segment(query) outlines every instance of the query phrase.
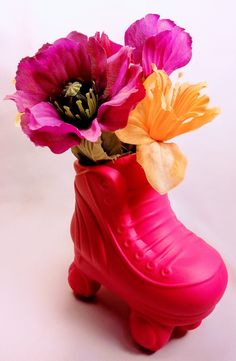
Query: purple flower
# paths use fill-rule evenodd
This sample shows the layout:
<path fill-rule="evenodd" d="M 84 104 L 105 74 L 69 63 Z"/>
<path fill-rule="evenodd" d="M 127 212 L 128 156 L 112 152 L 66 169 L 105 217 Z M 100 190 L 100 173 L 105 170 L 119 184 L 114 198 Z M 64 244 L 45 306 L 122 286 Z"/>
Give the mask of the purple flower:
<path fill-rule="evenodd" d="M 152 64 L 155 64 L 159 70 L 164 70 L 168 74 L 185 65 L 190 61 L 192 54 L 191 47 L 192 41 L 190 35 L 172 21 L 167 19 L 160 19 L 160 15 L 149 14 L 133 23 L 127 30 L 125 34 L 125 44 L 133 47 L 134 49 L 132 56 L 134 63 L 142 65 L 146 77 L 152 73 Z"/>
<path fill-rule="evenodd" d="M 73 31 L 65 38 L 60 39 L 51 44 L 46 44 L 37 52 L 35 56 L 22 59 L 18 66 L 16 77 L 16 93 L 7 97 L 15 101 L 19 112 L 24 113 L 21 117 L 21 125 L 24 132 L 36 145 L 47 146 L 55 153 L 61 153 L 69 148 L 79 144 L 83 138 L 93 142 L 97 140 L 102 131 L 114 131 L 125 126 L 127 122 L 129 113 L 144 96 L 145 92 L 142 83 L 142 67 L 131 63 L 131 48 L 127 46 L 123 47 L 110 41 L 107 35 L 96 33 L 94 37 L 88 38 L 84 35 Z"/>

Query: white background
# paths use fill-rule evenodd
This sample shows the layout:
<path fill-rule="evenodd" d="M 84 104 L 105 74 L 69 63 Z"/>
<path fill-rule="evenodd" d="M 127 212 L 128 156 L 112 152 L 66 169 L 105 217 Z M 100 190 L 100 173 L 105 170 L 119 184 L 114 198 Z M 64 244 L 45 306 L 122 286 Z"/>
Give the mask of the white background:
<path fill-rule="evenodd" d="M 129 24 L 148 13 L 159 13 L 164 18 L 169 18 L 188 30 L 193 38 L 193 59 L 184 71 L 185 79 L 196 82 L 207 80 L 209 85 L 207 91 L 212 99 L 212 104 L 222 107 L 222 114 L 212 123 L 193 133 L 178 137 L 176 141 L 188 157 L 189 163 L 186 179 L 170 196 L 174 208 L 179 218 L 190 228 L 204 238 L 221 252 L 227 264 L 230 279 L 226 294 L 215 311 L 200 327 L 181 340 L 172 341 L 164 348 L 151 356 L 143 355 L 132 343 L 127 328 L 128 311 L 125 305 L 105 290 L 100 291 L 95 304 L 79 302 L 74 299 L 67 285 L 67 268 L 73 256 L 69 230 L 69 224 L 73 209 L 73 157 L 70 152 L 56 157 L 47 149 L 35 148 L 14 124 L 16 110 L 13 103 L 1 101 L 0 148 L 0 221 L 1 225 L 0 276 L 0 361 L 16 361 L 135 360 L 149 359 L 183 361 L 234 361 L 236 357 L 236 247 L 235 243 L 236 217 L 235 205 L 236 201 L 236 121 L 235 116 L 236 94 L 236 39 L 235 0 L 216 1 L 211 0 L 133 1 L 122 0 L 58 1 L 42 0 L 38 2 L 22 0 L 11 0 L 1 5 L 0 34 L 1 47 L 0 58 L 0 98 L 14 91 L 12 83 L 18 62 L 22 57 L 33 54 L 44 42 L 51 42 L 75 29 L 91 36 L 98 30 L 105 30 L 114 41 L 122 42 L 124 32 Z"/>

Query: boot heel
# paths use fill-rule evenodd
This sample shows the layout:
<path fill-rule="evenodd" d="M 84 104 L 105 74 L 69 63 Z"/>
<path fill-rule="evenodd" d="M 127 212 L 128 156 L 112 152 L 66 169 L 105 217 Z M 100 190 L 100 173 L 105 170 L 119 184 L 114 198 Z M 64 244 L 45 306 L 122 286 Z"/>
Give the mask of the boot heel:
<path fill-rule="evenodd" d="M 130 316 L 130 322 L 129 320 L 130 326 L 131 334 L 134 340 L 137 344 L 145 349 L 153 352 L 156 351 L 165 345 L 169 340 L 173 331 L 173 327 L 153 323 L 148 320 L 142 315 L 137 312 L 133 311 Z"/>
<path fill-rule="evenodd" d="M 101 285 L 96 281 L 92 280 L 88 277 L 83 272 L 78 269 L 74 262 L 70 265 L 68 276 L 68 282 L 73 292 L 76 296 L 80 296 L 88 298 L 93 296 L 96 294 L 99 289 Z"/>

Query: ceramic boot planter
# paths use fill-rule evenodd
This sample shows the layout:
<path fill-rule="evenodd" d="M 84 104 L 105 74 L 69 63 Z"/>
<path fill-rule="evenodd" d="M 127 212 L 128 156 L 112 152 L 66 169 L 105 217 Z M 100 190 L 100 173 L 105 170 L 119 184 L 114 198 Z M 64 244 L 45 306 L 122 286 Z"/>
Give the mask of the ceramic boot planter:
<path fill-rule="evenodd" d="M 69 284 L 76 295 L 87 297 L 94 295 L 99 289 L 100 285 L 104 285 L 127 303 L 130 308 L 130 331 L 137 344 L 151 351 L 156 351 L 166 344 L 172 335 L 180 335 L 199 326 L 202 320 L 210 314 L 223 294 L 227 283 L 227 272 L 223 260 L 217 251 L 185 227 L 176 217 L 170 205 L 167 195 L 161 195 L 150 186 L 141 167 L 136 161 L 135 154 L 122 157 L 113 162 L 109 162 L 103 165 L 85 167 L 75 162 L 76 177 L 75 184 L 76 206 L 71 225 L 71 234 L 74 242 L 75 258 L 69 270 Z"/>

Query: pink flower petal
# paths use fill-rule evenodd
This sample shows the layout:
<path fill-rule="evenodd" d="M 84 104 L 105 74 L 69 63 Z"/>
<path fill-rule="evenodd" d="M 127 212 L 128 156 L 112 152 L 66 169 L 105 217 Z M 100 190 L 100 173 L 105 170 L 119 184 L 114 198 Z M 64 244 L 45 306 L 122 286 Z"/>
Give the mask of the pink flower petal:
<path fill-rule="evenodd" d="M 88 140 L 92 142 L 98 141 L 97 140 L 101 134 L 101 128 L 98 122 L 97 118 L 95 118 L 92 123 L 91 126 L 87 129 L 80 129 L 79 131 L 80 137 Z"/>
<path fill-rule="evenodd" d="M 124 76 L 126 79 L 126 85 L 121 89 L 119 93 L 115 95 L 112 99 L 101 105 L 98 111 L 98 120 L 100 124 L 103 131 L 114 131 L 121 128 L 125 127 L 127 123 L 128 117 L 130 112 L 136 105 L 145 95 L 145 90 L 143 86 L 142 79 L 142 68 L 137 65 L 131 65 L 127 72 Z"/>
<path fill-rule="evenodd" d="M 96 40 L 98 41 L 105 51 L 108 58 L 120 50 L 122 46 L 121 45 L 114 42 L 109 39 L 109 37 L 103 32 L 100 36 L 100 32 L 96 32 L 95 37 Z"/>
<path fill-rule="evenodd" d="M 81 44 L 85 47 L 87 46 L 88 38 L 87 36 L 83 34 L 76 31 L 74 31 L 70 32 L 67 36 L 67 40 L 68 39 L 72 40 Z"/>
<path fill-rule="evenodd" d="M 158 69 L 164 69 L 169 74 L 174 70 L 187 64 L 191 58 L 191 39 L 190 35 L 172 21 L 167 19 L 160 19 L 159 15 L 149 14 L 148 15 L 132 24 L 127 30 L 125 34 L 125 44 L 134 47 L 133 55 L 133 60 L 135 63 L 139 63 L 143 65 L 145 75 L 148 76 L 152 71 L 152 63 L 156 64 Z"/>
<path fill-rule="evenodd" d="M 170 30 L 176 26 L 176 25 L 173 20 L 167 19 L 159 19 L 158 23 L 157 24 L 157 31 L 155 35 L 158 33 L 162 32 L 163 31 Z"/>
<path fill-rule="evenodd" d="M 91 72 L 92 78 L 95 82 L 96 86 L 96 88 L 99 94 L 105 89 L 107 82 L 107 59 L 105 51 L 101 45 L 99 43 L 94 37 L 90 37 L 88 43 L 88 52 L 90 57 L 91 65 Z"/>
<path fill-rule="evenodd" d="M 107 85 L 103 95 L 104 99 L 110 98 L 117 94 L 125 85 L 126 83 L 126 74 L 128 70 L 130 64 L 131 58 L 131 48 L 127 47 L 122 47 L 119 51 L 109 58 L 108 57 L 107 66 Z"/>
<path fill-rule="evenodd" d="M 182 29 L 178 27 L 174 27 L 172 30 L 161 32 L 161 33 L 146 40 L 143 50 L 142 57 L 142 62 L 144 73 L 146 77 L 152 73 L 152 64 L 155 64 L 159 70 L 163 69 L 168 74 L 181 67 L 187 64 L 190 60 L 192 55 L 191 44 L 192 43 L 190 35 Z"/>
<path fill-rule="evenodd" d="M 55 108 L 49 103 L 45 102 L 41 102 L 30 109 L 26 109 L 25 114 L 21 118 L 21 125 L 24 132 L 36 145 L 47 146 L 55 153 L 62 153 L 71 147 L 79 144 L 81 139 L 85 138 L 92 141 L 96 141 L 100 134 L 100 128 L 96 120 L 93 123 L 89 130 L 80 130 L 70 124 L 63 122 Z"/>
<path fill-rule="evenodd" d="M 142 53 L 142 49 L 147 38 L 151 36 L 156 35 L 157 31 L 157 26 L 160 16 L 156 14 L 148 14 L 143 18 L 134 22 L 126 31 L 125 34 L 125 45 L 128 45 L 134 48 L 133 55 L 133 61 L 136 63 L 141 63 Z"/>
<path fill-rule="evenodd" d="M 156 14 L 148 14 L 143 18 L 135 22 L 126 30 L 125 37 L 125 44 L 134 47 L 133 56 L 133 61 L 136 63 L 141 63 L 142 57 L 142 51 L 145 41 L 150 37 L 154 36 L 163 31 L 171 29 L 175 26 L 174 22 L 166 19 L 160 20 L 160 16 Z"/>
<path fill-rule="evenodd" d="M 11 100 L 15 101 L 17 108 L 19 112 L 24 112 L 26 108 L 29 108 L 33 106 L 38 103 L 38 96 L 34 94 L 30 94 L 23 91 L 17 90 L 14 94 L 5 96 L 5 100 Z"/>
<path fill-rule="evenodd" d="M 16 79 L 16 89 L 32 94 L 38 97 L 38 101 L 42 101 L 47 100 L 49 96 L 53 96 L 58 93 L 68 80 L 75 78 L 80 78 L 87 82 L 91 78 L 89 57 L 85 48 L 81 45 L 72 40 L 63 38 L 58 40 L 52 45 L 47 47 L 42 51 L 38 52 L 36 56 L 24 58 L 19 64 Z"/>
<path fill-rule="evenodd" d="M 39 48 L 35 56 L 40 55 L 38 54 L 44 51 L 51 46 L 53 45 L 49 43 L 45 43 L 41 48 Z"/>

